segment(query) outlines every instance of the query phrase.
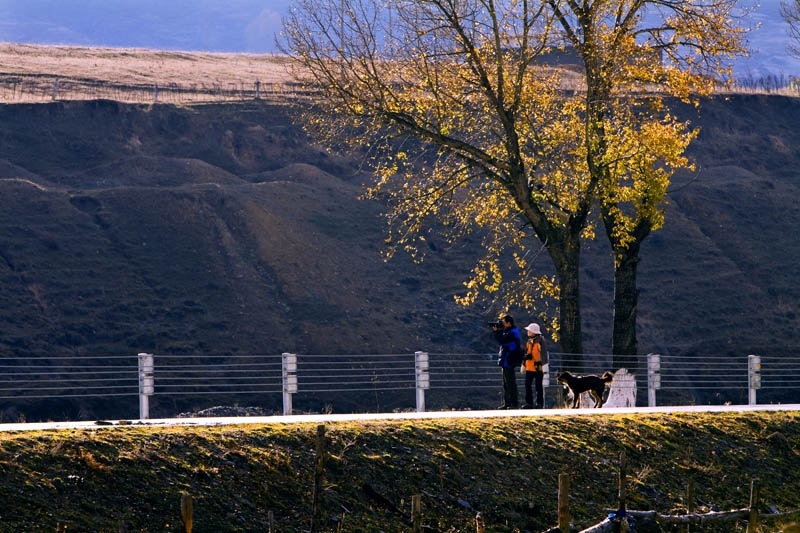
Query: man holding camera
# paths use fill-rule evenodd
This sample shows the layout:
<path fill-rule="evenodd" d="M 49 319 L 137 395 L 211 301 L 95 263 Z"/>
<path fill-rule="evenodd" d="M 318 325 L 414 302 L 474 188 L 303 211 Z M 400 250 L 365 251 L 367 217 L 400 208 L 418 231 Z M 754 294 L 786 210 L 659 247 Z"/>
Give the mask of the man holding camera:
<path fill-rule="evenodd" d="M 497 409 L 515 409 L 519 407 L 516 379 L 516 374 L 522 362 L 523 350 L 520 332 L 514 324 L 514 320 L 511 316 L 506 314 L 497 323 L 490 323 L 494 333 L 495 338 L 500 345 L 498 364 L 502 369 L 504 401 Z"/>

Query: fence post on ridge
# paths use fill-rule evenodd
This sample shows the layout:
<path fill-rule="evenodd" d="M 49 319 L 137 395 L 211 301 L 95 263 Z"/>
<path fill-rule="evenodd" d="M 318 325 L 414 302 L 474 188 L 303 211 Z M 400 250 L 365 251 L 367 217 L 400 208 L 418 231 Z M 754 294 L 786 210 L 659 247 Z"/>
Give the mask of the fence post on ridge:
<path fill-rule="evenodd" d="M 138 353 L 139 380 L 139 419 L 144 420 L 149 418 L 149 398 L 154 392 L 154 358 L 153 354 L 143 353 Z"/>
<path fill-rule="evenodd" d="M 656 390 L 660 389 L 661 385 L 660 372 L 660 355 L 658 354 L 651 353 L 647 355 L 648 396 L 648 407 L 656 407 Z"/>
<path fill-rule="evenodd" d="M 427 352 L 417 351 L 415 355 L 416 393 L 416 412 L 425 412 L 425 390 L 430 388 L 429 365 L 429 355 Z"/>
<path fill-rule="evenodd" d="M 296 393 L 298 389 L 297 374 L 297 358 L 296 354 L 288 353 L 282 353 L 282 370 L 283 392 L 283 415 L 292 415 L 292 394 Z"/>

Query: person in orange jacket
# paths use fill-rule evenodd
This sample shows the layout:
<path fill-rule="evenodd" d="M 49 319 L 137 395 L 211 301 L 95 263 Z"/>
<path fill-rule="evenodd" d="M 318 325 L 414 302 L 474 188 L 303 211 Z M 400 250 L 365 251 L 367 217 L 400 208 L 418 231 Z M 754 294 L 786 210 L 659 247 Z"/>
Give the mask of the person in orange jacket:
<path fill-rule="evenodd" d="M 543 387 L 544 365 L 548 364 L 548 354 L 545 341 L 539 325 L 534 322 L 523 328 L 527 331 L 528 337 L 522 370 L 525 374 L 525 402 L 520 408 L 527 409 L 534 408 L 539 409 L 544 408 L 544 392 Z M 536 403 L 533 402 L 532 386 L 535 381 L 536 392 Z"/>

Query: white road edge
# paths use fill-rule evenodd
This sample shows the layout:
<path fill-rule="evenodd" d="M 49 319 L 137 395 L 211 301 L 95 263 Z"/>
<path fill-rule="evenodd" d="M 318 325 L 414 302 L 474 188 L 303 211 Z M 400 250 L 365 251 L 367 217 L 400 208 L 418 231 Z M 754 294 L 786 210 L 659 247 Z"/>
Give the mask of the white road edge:
<path fill-rule="evenodd" d="M 257 417 L 213 417 L 149 419 L 50 422 L 40 423 L 12 423 L 0 424 L 0 431 L 38 431 L 72 429 L 137 428 L 146 427 L 172 427 L 273 424 L 316 423 L 328 423 L 352 421 L 459 418 L 492 418 L 562 416 L 578 416 L 665 413 L 705 413 L 728 412 L 791 411 L 800 411 L 800 404 L 771 404 L 767 405 L 681 406 L 609 408 L 601 408 L 522 410 L 492 410 L 413 412 L 338 414 L 281 415 Z"/>

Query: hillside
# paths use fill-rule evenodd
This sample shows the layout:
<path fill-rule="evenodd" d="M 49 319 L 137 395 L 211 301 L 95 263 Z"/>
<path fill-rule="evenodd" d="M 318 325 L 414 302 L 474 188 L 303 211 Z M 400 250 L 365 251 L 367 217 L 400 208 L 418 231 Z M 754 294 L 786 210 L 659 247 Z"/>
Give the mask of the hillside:
<path fill-rule="evenodd" d="M 576 531 L 598 522 L 618 506 L 618 479 L 621 453 L 626 459 L 627 509 L 685 515 L 688 508 L 700 513 L 748 508 L 752 480 L 760 483 L 760 514 L 800 510 L 800 413 L 753 412 L 744 414 L 714 413 L 533 417 L 439 420 L 409 420 L 331 423 L 326 425 L 319 531 L 410 532 L 411 496 L 420 495 L 423 531 L 475 532 L 475 516 L 480 511 L 488 532 L 540 532 L 557 525 L 558 475 L 569 475 L 569 511 Z M 192 495 L 194 532 L 309 531 L 316 453 L 316 424 L 249 425 L 203 428 L 99 427 L 95 430 L 0 433 L 0 498 L 4 503 L 0 531 L 56 531 L 58 523 L 70 531 L 183 531 L 180 512 L 181 494 Z M 692 526 L 692 531 L 716 532 L 745 531 L 742 520 L 734 524 Z M 639 519 L 635 532 L 685 531 L 685 526 L 658 526 Z M 763 531 L 780 532 L 791 519 L 766 522 Z"/>
<path fill-rule="evenodd" d="M 7 106 L 0 108 L 0 128 L 5 134 L 3 141 L 3 263 L 5 296 L 15 298 L 2 310 L 10 326 L 2 342 L 17 354 L 75 350 L 123 353 L 138 350 L 175 353 L 273 353 L 287 350 L 316 353 L 383 351 L 414 351 L 427 338 L 399 333 L 397 323 L 413 324 L 426 331 L 425 319 L 449 307 L 441 298 L 455 286 L 425 269 L 412 269 L 407 261 L 384 263 L 379 253 L 382 237 L 379 205 L 359 200 L 361 176 L 354 175 L 355 167 L 331 158 L 309 144 L 281 107 L 261 103 L 186 108 L 127 105 L 106 101 Z"/>
<path fill-rule="evenodd" d="M 365 176 L 359 161 L 336 157 L 321 150 L 301 132 L 290 107 L 276 102 L 254 101 L 186 106 L 89 100 L 0 104 L 0 353 L 27 356 L 78 354 L 132 355 L 141 352 L 218 355 L 289 352 L 327 354 L 405 353 L 421 350 L 448 353 L 488 353 L 496 349 L 483 324 L 503 310 L 490 307 L 461 309 L 452 300 L 470 268 L 478 244 L 467 242 L 451 249 L 431 234 L 429 259 L 418 266 L 402 255 L 386 263 L 380 255 L 385 227 L 380 204 L 358 199 Z M 646 240 L 640 270 L 639 344 L 641 353 L 719 357 L 797 353 L 799 287 L 795 270 L 800 253 L 798 191 L 800 184 L 800 99 L 780 96 L 731 95 L 707 99 L 698 110 L 678 105 L 678 113 L 703 129 L 691 152 L 700 170 L 693 176 L 677 176 L 670 193 L 666 227 Z M 585 351 L 595 353 L 609 352 L 612 283 L 608 250 L 602 239 L 586 245 L 583 261 Z M 119 56 L 110 78 L 123 82 L 124 56 Z M 195 67 L 219 63 L 206 56 Z"/>

